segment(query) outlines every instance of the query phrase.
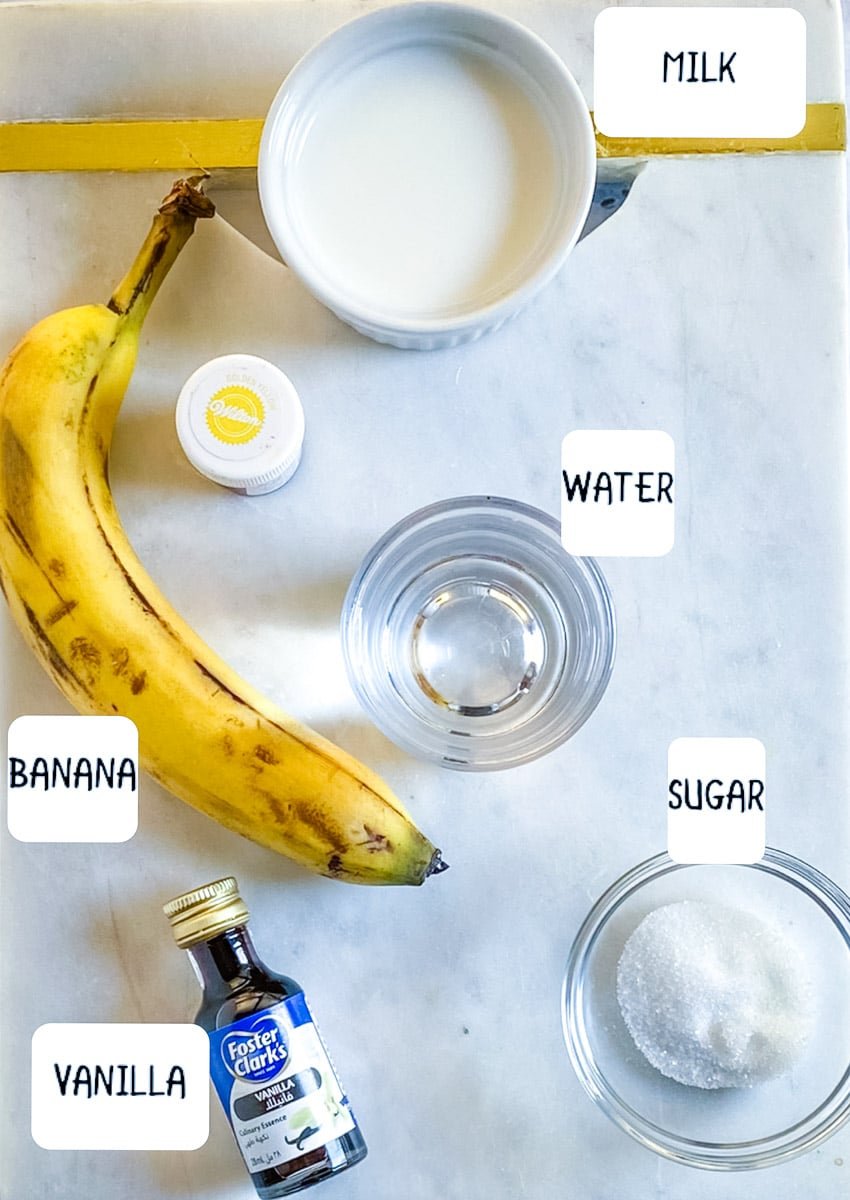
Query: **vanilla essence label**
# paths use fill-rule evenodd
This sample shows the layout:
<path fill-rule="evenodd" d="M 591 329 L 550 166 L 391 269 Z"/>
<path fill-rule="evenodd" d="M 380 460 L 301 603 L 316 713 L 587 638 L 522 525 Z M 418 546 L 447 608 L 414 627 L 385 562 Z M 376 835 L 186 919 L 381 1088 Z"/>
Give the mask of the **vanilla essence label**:
<path fill-rule="evenodd" d="M 254 1173 L 294 1160 L 335 1140 L 356 1128 L 354 1119 L 301 992 L 272 1007 L 210 1033 L 210 1075 L 230 1123 L 248 1169 Z"/>

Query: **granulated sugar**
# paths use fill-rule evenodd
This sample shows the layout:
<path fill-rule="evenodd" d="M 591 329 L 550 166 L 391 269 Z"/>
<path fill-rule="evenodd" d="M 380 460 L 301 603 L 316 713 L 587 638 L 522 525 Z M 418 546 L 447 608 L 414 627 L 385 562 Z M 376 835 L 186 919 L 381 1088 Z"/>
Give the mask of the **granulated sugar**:
<path fill-rule="evenodd" d="M 656 909 L 641 922 L 626 942 L 617 969 L 617 995 L 623 1018 L 636 1045 L 654 1067 L 677 1082 L 705 1089 L 750 1086 L 786 1072 L 801 1057 L 813 1019 L 813 997 L 805 964 L 796 948 L 780 932 L 749 913 L 714 903 L 683 901 Z"/>

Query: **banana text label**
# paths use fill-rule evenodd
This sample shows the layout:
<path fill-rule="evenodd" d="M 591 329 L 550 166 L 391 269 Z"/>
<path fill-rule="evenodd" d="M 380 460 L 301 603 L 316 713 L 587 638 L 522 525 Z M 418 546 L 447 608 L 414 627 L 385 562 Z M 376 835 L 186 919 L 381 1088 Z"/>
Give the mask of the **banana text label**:
<path fill-rule="evenodd" d="M 10 757 L 9 762 L 9 789 L 24 788 L 47 791 L 56 787 L 90 790 L 102 787 L 135 791 L 137 786 L 137 775 L 135 762 L 130 757 L 105 759 L 99 757 L 92 760 L 86 757 L 77 759 L 36 757 L 29 763 L 24 758 Z"/>

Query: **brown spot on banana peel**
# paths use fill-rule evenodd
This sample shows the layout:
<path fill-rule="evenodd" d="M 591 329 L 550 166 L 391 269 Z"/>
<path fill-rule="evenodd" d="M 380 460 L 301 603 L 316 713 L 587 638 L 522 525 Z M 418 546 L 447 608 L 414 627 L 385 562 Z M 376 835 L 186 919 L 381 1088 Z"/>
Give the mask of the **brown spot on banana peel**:
<path fill-rule="evenodd" d="M 95 443 L 101 458 L 102 469 L 104 478 L 108 485 L 109 479 L 109 448 L 100 434 L 96 434 L 95 439 Z"/>
<path fill-rule="evenodd" d="M 250 789 L 266 803 L 278 824 L 287 829 L 295 822 L 299 822 L 310 829 L 335 852 L 342 854 L 350 847 L 347 839 L 329 822 L 324 814 L 308 802 L 293 799 L 285 801 L 267 788 L 263 788 L 255 784 Z"/>
<path fill-rule="evenodd" d="M 253 790 L 265 800 L 277 822 L 285 827 L 291 819 L 291 805 L 284 806 L 284 804 L 277 796 L 265 789 L 255 787 Z"/>
<path fill-rule="evenodd" d="M 64 373 L 65 380 L 68 384 L 76 385 L 91 377 L 91 361 L 93 353 L 99 349 L 100 343 L 100 334 L 91 330 L 80 339 L 68 339 L 61 347 L 55 358 L 56 367 Z"/>
<path fill-rule="evenodd" d="M 116 678 L 125 679 L 130 675 L 130 690 L 133 695 L 139 695 L 145 688 L 147 684 L 147 672 L 143 670 L 131 675 L 130 670 L 130 657 L 129 650 L 125 647 L 116 647 L 110 653 L 110 660 L 112 673 Z"/>
<path fill-rule="evenodd" d="M 267 789 L 254 785 L 251 790 L 264 801 L 290 846 L 297 849 L 299 840 L 292 828 L 293 823 L 301 822 L 311 828 L 321 836 L 328 836 L 321 822 L 304 820 L 304 812 L 297 802 L 284 800 Z M 337 838 L 333 835 L 329 843 L 334 852 L 330 857 L 328 867 L 322 873 L 333 878 L 348 877 L 357 882 L 363 882 L 358 873 L 346 870 L 342 856 L 348 848 Z M 308 842 L 300 841 L 300 854 L 296 853 L 292 856 L 306 864 L 314 864 L 313 850 Z"/>
<path fill-rule="evenodd" d="M 161 625 L 164 630 L 175 640 L 179 640 L 178 635 L 147 598 L 141 590 L 130 572 L 126 567 L 111 541 L 102 523 L 98 512 L 93 500 L 88 479 L 84 473 L 83 478 L 84 492 L 88 506 L 93 515 L 97 529 L 104 544 L 113 560 L 119 569 L 125 582 L 144 611 Z"/>
<path fill-rule="evenodd" d="M 113 674 L 118 677 L 123 677 L 127 672 L 129 668 L 129 650 L 125 647 L 119 647 L 111 650 L 110 657 Z"/>
<path fill-rule="evenodd" d="M 11 513 L 7 511 L 5 517 L 5 525 L 12 536 L 26 556 L 36 562 L 33 551 L 27 539 L 14 518 Z"/>
<path fill-rule="evenodd" d="M 77 607 L 78 603 L 76 600 L 64 600 L 56 608 L 51 611 L 46 620 L 46 624 L 49 628 L 54 625 L 72 612 Z"/>
<path fill-rule="evenodd" d="M 324 813 L 306 801 L 293 801 L 291 805 L 292 816 L 310 828 L 325 842 L 334 850 L 341 854 L 349 848 L 349 841 L 327 819 Z"/>
<path fill-rule="evenodd" d="M 66 573 L 66 568 L 64 562 L 57 558 L 52 558 L 48 564 L 48 570 L 55 578 L 60 579 L 64 578 Z"/>
<path fill-rule="evenodd" d="M 195 665 L 206 678 L 215 685 L 217 691 L 228 695 L 232 700 L 238 704 L 248 708 L 252 712 L 257 711 L 248 702 L 232 690 L 199 660 L 194 660 Z"/>
<path fill-rule="evenodd" d="M 254 755 L 249 751 L 245 751 L 242 755 L 242 759 L 248 769 L 254 773 L 255 778 L 259 778 L 263 773 L 265 768 L 260 762 L 256 760 Z"/>
<path fill-rule="evenodd" d="M 365 847 L 371 852 L 388 852 L 392 851 L 392 844 L 386 836 L 364 824 L 363 828 L 366 835 L 366 840 L 359 844 Z"/>
<path fill-rule="evenodd" d="M 78 442 L 83 442 L 86 431 L 85 427 L 93 396 L 95 390 L 99 379 L 99 372 L 95 372 L 92 376 L 89 383 L 79 418 Z"/>
<path fill-rule="evenodd" d="M 34 611 L 29 605 L 22 601 L 23 606 L 29 627 L 49 670 L 59 682 L 62 690 L 69 685 L 91 699 L 91 692 L 84 682 L 64 659 L 50 639 Z"/>
<path fill-rule="evenodd" d="M 85 673 L 88 683 L 93 687 L 99 678 L 102 660 L 101 650 L 87 638 L 80 636 L 71 640 L 69 648 L 72 662 Z"/>
<path fill-rule="evenodd" d="M 253 784 L 250 791 L 265 803 L 289 848 L 285 853 L 310 869 L 315 869 L 315 846 L 298 838 L 297 829 L 299 821 L 311 827 L 322 837 L 327 838 L 328 832 L 324 822 L 304 821 L 305 813 L 296 801 L 283 798 L 266 788 Z M 247 837 L 252 841 L 256 839 L 254 830 L 247 828 L 244 811 L 204 789 L 205 804 L 198 804 L 201 794 L 195 793 L 189 802 L 233 831 Z M 335 836 L 332 832 L 329 847 L 331 852 L 321 873 L 331 878 L 356 883 L 387 883 L 382 877 L 367 879 L 361 866 L 350 870 L 346 867 L 345 856 L 348 850 L 357 848 L 354 844 L 346 845 L 344 838 Z M 416 883 L 420 886 L 429 875 L 441 873 L 449 867 L 444 863 L 439 850 L 434 850 L 429 862 Z M 157 774 L 156 766 L 146 764 L 148 771 L 168 789 L 174 789 Z M 279 851 L 279 847 L 266 840 L 263 844 Z"/>
<path fill-rule="evenodd" d="M 329 768 L 329 779 L 344 769 L 336 757 L 336 748 L 331 746 L 330 750 L 326 751 L 314 742 L 307 742 L 300 738 L 294 730 L 267 716 L 261 714 L 247 701 L 233 692 L 219 681 L 203 665 L 198 659 L 194 661 L 206 676 L 213 680 L 235 700 L 257 716 L 257 727 L 268 726 L 279 731 L 289 739 L 307 748 L 325 761 Z M 377 792 L 369 783 L 362 779 L 358 779 L 358 786 L 381 801 L 404 820 L 410 820 L 409 814 L 401 808 L 384 792 Z"/>
<path fill-rule="evenodd" d="M 8 502 L 7 517 L 13 524 L 22 545 L 32 558 L 32 551 L 25 535 L 29 523 L 35 475 L 30 457 L 8 418 L 4 416 L 0 428 L 0 460 Z"/>
<path fill-rule="evenodd" d="M 64 598 L 48 573 L 42 566 L 36 557 L 27 539 L 11 514 L 7 510 L 4 520 L 4 524 L 21 550 L 35 565 L 41 572 L 60 603 L 64 603 Z"/>
<path fill-rule="evenodd" d="M 255 757 L 259 759 L 264 763 L 268 765 L 275 765 L 279 764 L 280 760 L 269 747 L 261 745 L 256 745 L 253 752 Z"/>

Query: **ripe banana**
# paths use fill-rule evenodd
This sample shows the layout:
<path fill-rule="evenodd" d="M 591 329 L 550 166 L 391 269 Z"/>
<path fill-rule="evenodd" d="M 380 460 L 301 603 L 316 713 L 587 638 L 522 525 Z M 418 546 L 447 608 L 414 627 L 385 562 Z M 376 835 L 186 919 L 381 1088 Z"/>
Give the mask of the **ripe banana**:
<path fill-rule="evenodd" d="M 150 774 L 176 795 L 229 828 L 332 878 L 371 884 L 418 884 L 444 866 L 435 847 L 420 833 L 386 784 L 359 762 L 281 712 L 219 659 L 170 607 L 138 561 L 120 525 L 108 485 L 107 460 L 114 423 L 135 362 L 140 328 L 157 290 L 200 217 L 212 216 L 214 207 L 192 179 L 178 182 L 162 205 L 135 262 L 107 304 L 78 307 L 56 313 L 33 327 L 10 354 L 0 374 L 0 584 L 24 637 L 67 698 L 82 713 L 126 715 L 138 726 L 142 761 Z"/>

